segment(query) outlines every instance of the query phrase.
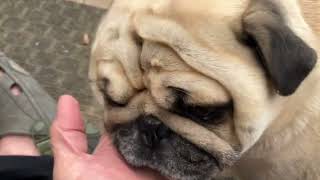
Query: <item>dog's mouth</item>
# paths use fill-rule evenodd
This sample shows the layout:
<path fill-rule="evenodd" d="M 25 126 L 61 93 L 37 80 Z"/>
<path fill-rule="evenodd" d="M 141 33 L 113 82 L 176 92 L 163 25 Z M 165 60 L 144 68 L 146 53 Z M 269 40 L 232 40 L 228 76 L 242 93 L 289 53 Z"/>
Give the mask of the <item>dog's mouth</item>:
<path fill-rule="evenodd" d="M 129 164 L 138 167 L 147 167 L 160 172 L 163 175 L 169 178 L 188 180 L 201 180 L 210 179 L 219 172 L 219 162 L 216 158 L 192 144 L 168 128 L 163 123 L 153 116 L 140 116 L 137 120 L 127 124 L 117 126 L 113 128 L 114 143 L 120 152 Z"/>

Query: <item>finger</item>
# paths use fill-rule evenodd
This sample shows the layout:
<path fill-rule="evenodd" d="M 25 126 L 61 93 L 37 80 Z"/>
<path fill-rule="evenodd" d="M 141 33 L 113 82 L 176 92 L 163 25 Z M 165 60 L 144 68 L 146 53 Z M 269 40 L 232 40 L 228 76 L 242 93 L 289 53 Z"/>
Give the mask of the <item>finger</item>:
<path fill-rule="evenodd" d="M 56 117 L 54 122 L 51 128 L 51 135 L 53 148 L 54 152 L 60 151 L 63 152 L 67 152 L 67 151 L 75 153 L 87 153 L 87 140 L 84 128 L 84 123 L 82 120 L 81 116 L 79 103 L 71 96 L 65 95 L 60 97 L 58 104 Z"/>
<path fill-rule="evenodd" d="M 107 134 L 105 134 L 101 136 L 98 144 L 93 154 L 96 156 L 101 156 L 102 158 L 106 158 L 115 157 L 119 158 L 120 156 L 113 144 L 111 139 L 109 135 Z"/>

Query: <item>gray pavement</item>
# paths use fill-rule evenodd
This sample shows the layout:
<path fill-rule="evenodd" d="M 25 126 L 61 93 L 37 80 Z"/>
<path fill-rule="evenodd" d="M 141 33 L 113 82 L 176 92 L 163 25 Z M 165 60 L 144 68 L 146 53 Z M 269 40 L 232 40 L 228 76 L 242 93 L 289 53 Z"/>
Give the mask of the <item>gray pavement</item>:
<path fill-rule="evenodd" d="M 93 121 L 102 119 L 102 108 L 95 100 L 88 85 L 87 73 L 88 69 L 90 46 L 86 46 L 82 45 L 84 33 L 88 33 L 92 39 L 96 27 L 104 11 L 104 10 L 71 2 L 60 0 L 0 0 L 0 51 L 3 51 L 6 55 L 14 60 L 32 74 L 49 93 L 56 99 L 63 94 L 70 94 L 76 97 L 80 101 L 82 112 L 86 120 Z M 94 131 L 90 127 L 88 131 Z"/>

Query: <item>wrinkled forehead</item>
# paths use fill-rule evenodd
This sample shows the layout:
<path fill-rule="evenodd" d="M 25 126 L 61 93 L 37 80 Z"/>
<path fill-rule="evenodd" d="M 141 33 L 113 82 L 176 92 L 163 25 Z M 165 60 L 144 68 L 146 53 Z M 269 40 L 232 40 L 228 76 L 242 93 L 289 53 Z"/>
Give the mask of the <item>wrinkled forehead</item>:
<path fill-rule="evenodd" d="M 216 18 L 216 19 L 228 17 L 229 18 L 237 17 L 237 16 L 241 15 L 248 5 L 248 4 L 250 0 L 227 0 L 229 1 L 223 0 L 196 0 L 198 1 L 192 0 L 171 0 L 170 3 L 171 9 L 171 13 L 173 13 L 176 15 L 180 15 L 186 18 L 186 19 L 195 18 L 199 16 L 212 16 Z M 191 15 L 193 16 L 186 17 L 186 15 Z"/>
<path fill-rule="evenodd" d="M 143 72 L 148 72 L 148 70 L 155 69 L 169 71 L 191 71 L 191 69 L 179 56 L 176 52 L 166 45 L 156 42 L 149 41 L 145 41 L 143 47 L 141 54 L 141 60 L 140 58 L 141 68 L 145 71 Z"/>
<path fill-rule="evenodd" d="M 192 25 L 204 23 L 212 23 L 227 24 L 240 18 L 248 6 L 251 0 L 161 0 L 159 1 L 155 1 L 150 4 L 153 12 L 161 16 L 165 16 L 175 20 L 186 26 L 194 27 L 195 30 L 199 28 Z"/>
<path fill-rule="evenodd" d="M 160 17 L 164 17 L 169 20 L 176 23 L 187 32 L 189 37 L 201 44 L 201 46 L 208 48 L 214 53 L 218 53 L 221 59 L 228 59 L 229 56 L 236 56 L 240 59 L 246 59 L 247 57 L 246 50 L 240 42 L 237 36 L 241 31 L 242 21 L 242 16 L 246 9 L 250 0 L 191 0 L 166 0 L 154 2 L 152 7 L 154 15 Z M 167 63 L 168 67 L 175 67 L 176 64 L 178 68 L 186 68 L 185 63 L 183 63 L 180 57 L 169 48 L 170 44 L 167 44 L 155 47 L 152 43 L 147 44 L 142 52 L 142 65 L 147 59 L 156 63 L 156 59 L 163 59 L 162 65 Z M 176 31 L 176 29 L 170 29 L 170 27 L 165 27 L 169 31 Z M 177 62 L 179 58 L 181 62 Z M 240 56 L 246 56 L 244 57 L 238 57 Z"/>
<path fill-rule="evenodd" d="M 208 26 L 215 25 L 216 28 L 222 25 L 229 25 L 232 23 L 238 23 L 242 15 L 248 6 L 249 0 L 170 0 L 170 7 L 164 8 L 168 11 L 164 11 L 169 17 L 174 19 L 185 26 L 189 29 L 195 29 L 193 30 L 199 29 L 199 26 L 206 25 Z"/>

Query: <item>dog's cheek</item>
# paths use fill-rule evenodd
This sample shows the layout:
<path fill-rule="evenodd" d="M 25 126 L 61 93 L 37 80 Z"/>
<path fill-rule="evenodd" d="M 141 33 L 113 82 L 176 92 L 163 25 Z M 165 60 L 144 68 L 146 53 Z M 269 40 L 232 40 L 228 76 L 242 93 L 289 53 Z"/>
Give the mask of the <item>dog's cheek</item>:
<path fill-rule="evenodd" d="M 206 127 L 217 135 L 217 136 L 226 141 L 235 149 L 240 151 L 240 142 L 235 131 L 235 126 L 233 121 L 234 121 L 231 114 L 228 114 L 223 121 L 224 123 L 217 126 L 213 125 L 206 126 Z"/>

